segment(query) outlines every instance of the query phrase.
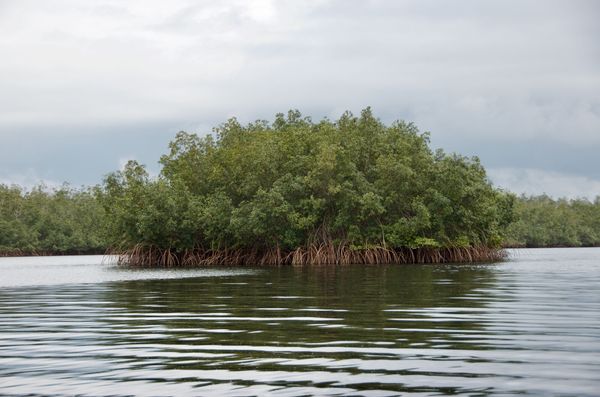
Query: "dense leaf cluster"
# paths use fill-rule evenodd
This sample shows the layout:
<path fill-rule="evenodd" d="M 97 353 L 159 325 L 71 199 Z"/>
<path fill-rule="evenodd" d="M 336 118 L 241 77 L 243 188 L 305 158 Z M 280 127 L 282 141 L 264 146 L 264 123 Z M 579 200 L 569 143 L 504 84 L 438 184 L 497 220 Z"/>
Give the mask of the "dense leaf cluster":
<path fill-rule="evenodd" d="M 542 247 L 567 246 L 571 247 L 582 246 L 600 246 L 600 196 L 592 202 L 586 200 L 568 200 L 564 199 L 554 200 L 547 196 L 543 195 L 532 197 L 522 197 L 517 200 L 515 207 L 515 221 L 508 229 L 506 245 L 513 246 Z"/>
<path fill-rule="evenodd" d="M 103 236 L 104 211 L 97 199 L 95 194 L 90 190 L 75 190 L 65 186 L 51 191 L 43 186 L 38 186 L 30 191 L 26 191 L 16 186 L 0 185 L 0 254 L 8 255 L 53 253 L 54 254 L 103 252 L 108 244 Z"/>
<path fill-rule="evenodd" d="M 501 244 L 503 231 L 511 220 L 513 197 L 493 188 L 478 160 L 429 149 L 428 135 L 420 133 L 414 125 L 402 122 L 385 125 L 366 108 L 358 118 L 347 112 L 337 121 L 322 120 L 314 122 L 295 111 L 277 115 L 273 122 L 259 121 L 243 126 L 233 118 L 215 129 L 213 134 L 203 137 L 181 131 L 170 144 L 170 152 L 161 158 L 162 170 L 159 178 L 150 178 L 142 165 L 132 161 L 121 171 L 113 173 L 105 179 L 100 200 L 106 210 L 109 232 L 114 247 L 125 248 L 140 244 L 179 252 L 189 249 L 269 249 L 275 247 L 288 250 L 313 244 L 331 243 L 357 249 L 376 247 L 403 248 L 471 247 L 476 246 L 496 247 Z"/>

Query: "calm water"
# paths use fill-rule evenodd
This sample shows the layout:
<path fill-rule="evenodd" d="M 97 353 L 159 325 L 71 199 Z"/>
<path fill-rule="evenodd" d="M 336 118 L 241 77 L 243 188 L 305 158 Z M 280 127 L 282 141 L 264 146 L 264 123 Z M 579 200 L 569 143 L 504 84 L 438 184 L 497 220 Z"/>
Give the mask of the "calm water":
<path fill-rule="evenodd" d="M 166 271 L 127 271 L 93 257 L 0 259 L 0 395 L 104 396 L 235 395 L 471 395 L 475 396 L 538 395 L 583 396 L 600 395 L 600 249 L 514 250 L 512 261 L 490 265 L 402 266 L 210 269 Z"/>

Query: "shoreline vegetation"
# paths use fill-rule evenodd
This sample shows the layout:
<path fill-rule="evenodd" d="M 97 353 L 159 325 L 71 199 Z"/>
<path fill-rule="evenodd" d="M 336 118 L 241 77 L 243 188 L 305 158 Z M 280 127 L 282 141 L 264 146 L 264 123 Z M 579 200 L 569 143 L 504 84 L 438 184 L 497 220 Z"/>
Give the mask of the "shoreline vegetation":
<path fill-rule="evenodd" d="M 362 264 L 366 265 L 387 264 L 412 264 L 465 263 L 499 261 L 506 257 L 506 250 L 482 246 L 478 247 L 418 248 L 392 248 L 378 247 L 355 249 L 340 245 L 322 244 L 288 250 L 273 248 L 264 250 L 242 249 L 200 250 L 187 250 L 183 252 L 175 252 L 169 249 L 163 249 L 151 247 L 137 246 L 130 250 L 113 252 L 119 257 L 118 263 L 125 265 L 133 265 L 143 267 L 159 266 L 164 267 L 222 265 L 230 266 L 261 265 L 273 266 L 286 265 L 339 265 Z"/>
<path fill-rule="evenodd" d="M 158 178 L 150 178 L 144 167 L 132 160 L 122 170 L 108 175 L 99 191 L 99 199 L 106 213 L 108 236 L 115 236 L 110 243 L 114 253 L 121 255 L 123 264 L 138 266 L 156 265 L 161 266 L 221 264 L 342 264 L 474 262 L 495 260 L 502 256 L 502 234 L 512 219 L 513 196 L 494 188 L 488 180 L 479 160 L 429 149 L 429 134 L 419 132 L 415 125 L 399 121 L 386 126 L 367 108 L 357 117 L 346 111 L 336 122 L 325 119 L 315 122 L 295 111 L 277 115 L 272 122 L 261 120 L 244 125 L 232 118 L 204 137 L 180 131 L 169 145 L 169 152 L 160 159 L 162 169 Z"/>
<path fill-rule="evenodd" d="M 398 121 L 386 126 L 366 108 L 357 118 L 347 111 L 336 122 L 325 119 L 315 122 L 296 111 L 276 115 L 274 122 L 260 121 L 244 125 L 232 118 L 205 137 L 180 131 L 169 145 L 169 152 L 160 159 L 162 170 L 156 178 L 151 178 L 143 165 L 131 160 L 122 170 L 109 174 L 99 186 L 77 189 L 65 185 L 52 191 L 40 185 L 30 191 L 14 186 L 0 185 L 0 256 L 93 253 L 117 254 L 125 266 L 275 265 L 481 262 L 503 260 L 506 247 L 600 246 L 600 201 L 552 199 L 546 196 L 520 197 L 493 187 L 478 159 L 430 150 L 428 133 L 420 133 L 413 124 Z"/>

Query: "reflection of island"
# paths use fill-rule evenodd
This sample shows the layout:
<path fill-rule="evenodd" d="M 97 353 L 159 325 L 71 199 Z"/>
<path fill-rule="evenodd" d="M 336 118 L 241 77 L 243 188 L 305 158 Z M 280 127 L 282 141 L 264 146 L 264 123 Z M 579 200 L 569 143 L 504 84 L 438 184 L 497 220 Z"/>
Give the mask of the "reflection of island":
<path fill-rule="evenodd" d="M 146 368 L 144 354 L 149 353 L 151 368 L 159 363 L 161 370 L 188 370 L 208 381 L 222 382 L 211 377 L 214 371 L 232 371 L 239 375 L 251 369 L 258 383 L 270 382 L 269 373 L 273 371 L 311 372 L 315 366 L 335 366 L 337 362 L 361 362 L 372 360 L 401 360 L 404 355 L 417 349 L 425 355 L 432 355 L 436 349 L 462 349 L 477 350 L 483 347 L 465 341 L 461 336 L 466 333 L 481 332 L 485 327 L 477 321 L 477 312 L 486 308 L 485 290 L 494 285 L 494 266 L 480 265 L 416 266 L 285 267 L 265 269 L 254 274 L 219 278 L 199 278 L 164 280 L 144 280 L 115 283 L 100 296 L 114 309 L 114 314 L 103 319 L 106 329 L 120 329 L 124 332 L 110 334 L 111 344 L 128 346 L 127 351 L 138 352 L 129 358 L 136 361 L 136 367 Z M 387 374 L 404 374 L 406 363 L 395 362 L 383 371 Z M 358 369 L 350 365 L 346 372 L 359 373 Z M 396 386 L 386 385 L 381 388 L 396 390 Z M 253 383 L 248 380 L 239 379 L 240 384 Z"/>

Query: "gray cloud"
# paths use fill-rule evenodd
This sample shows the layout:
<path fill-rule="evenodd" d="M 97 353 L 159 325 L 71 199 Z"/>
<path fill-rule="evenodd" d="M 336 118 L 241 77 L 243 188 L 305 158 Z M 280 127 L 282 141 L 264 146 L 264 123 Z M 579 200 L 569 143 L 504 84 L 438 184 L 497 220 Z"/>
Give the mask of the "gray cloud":
<path fill-rule="evenodd" d="M 536 169 L 524 168 L 492 168 L 488 170 L 490 176 L 498 186 L 505 188 L 537 195 L 544 194 L 556 197 L 577 198 L 585 198 L 592 199 L 596 197 L 600 197 L 600 180 L 596 180 L 583 176 L 574 174 L 554 172 Z"/>
<path fill-rule="evenodd" d="M 32 169 L 41 177 L 83 183 L 95 182 L 124 156 L 132 154 L 152 165 L 174 132 L 182 128 L 206 133 L 211 126 L 234 114 L 244 121 L 270 117 L 277 112 L 296 107 L 316 118 L 327 116 L 335 119 L 346 108 L 356 112 L 370 104 L 383 120 L 407 119 L 432 132 L 433 143 L 450 150 L 480 155 L 484 164 L 497 169 L 520 168 L 572 174 L 598 181 L 600 162 L 592 153 L 600 151 L 600 68 L 600 28 L 595 19 L 600 13 L 600 6 L 595 1 L 319 1 L 307 2 L 259 0 L 219 2 L 175 1 L 169 2 L 100 0 L 85 2 L 66 0 L 42 1 L 0 1 L 0 155 L 0 178 L 8 179 Z M 523 189 L 527 186 L 514 183 L 512 189 Z M 81 160 L 90 166 L 72 166 Z"/>

